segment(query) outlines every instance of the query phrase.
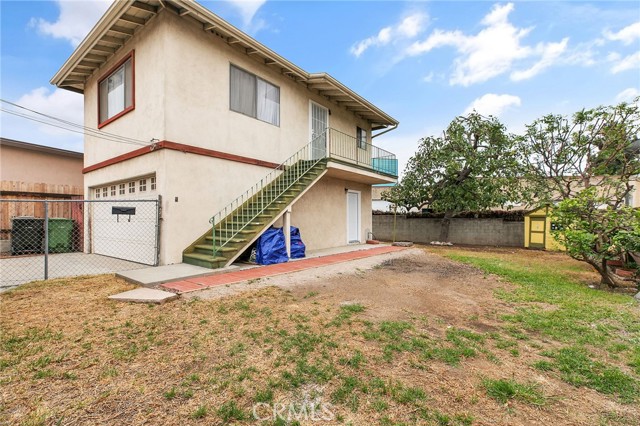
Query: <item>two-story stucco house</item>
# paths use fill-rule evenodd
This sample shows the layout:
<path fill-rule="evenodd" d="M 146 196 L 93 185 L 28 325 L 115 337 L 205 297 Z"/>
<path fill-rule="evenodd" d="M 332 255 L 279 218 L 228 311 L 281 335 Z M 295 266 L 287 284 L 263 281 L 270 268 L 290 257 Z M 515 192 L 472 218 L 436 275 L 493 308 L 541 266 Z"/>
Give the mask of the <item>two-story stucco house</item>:
<path fill-rule="evenodd" d="M 115 186 L 123 197 L 162 197 L 160 264 L 184 262 L 215 268 L 231 263 L 270 225 L 297 225 L 309 250 L 363 242 L 371 228 L 371 184 L 395 182 L 397 174 L 396 156 L 372 145 L 373 136 L 397 126 L 397 121 L 326 73 L 308 73 L 191 0 L 139 0 L 115 2 L 51 80 L 56 86 L 84 94 L 85 126 L 150 143 L 142 148 L 85 135 L 85 196 L 92 198 Z"/>

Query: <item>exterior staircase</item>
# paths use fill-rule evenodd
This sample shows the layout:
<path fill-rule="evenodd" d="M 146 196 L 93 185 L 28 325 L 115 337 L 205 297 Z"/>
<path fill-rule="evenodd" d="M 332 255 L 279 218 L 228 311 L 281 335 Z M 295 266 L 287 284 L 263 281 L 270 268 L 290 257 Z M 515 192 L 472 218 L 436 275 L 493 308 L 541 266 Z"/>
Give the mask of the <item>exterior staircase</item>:
<path fill-rule="evenodd" d="M 229 265 L 239 256 L 268 228 L 283 214 L 288 207 L 305 193 L 326 172 L 327 160 L 323 152 L 318 152 L 317 145 L 312 142 L 277 167 L 268 175 L 210 219 L 211 229 L 183 251 L 183 262 L 207 268 L 219 268 Z"/>

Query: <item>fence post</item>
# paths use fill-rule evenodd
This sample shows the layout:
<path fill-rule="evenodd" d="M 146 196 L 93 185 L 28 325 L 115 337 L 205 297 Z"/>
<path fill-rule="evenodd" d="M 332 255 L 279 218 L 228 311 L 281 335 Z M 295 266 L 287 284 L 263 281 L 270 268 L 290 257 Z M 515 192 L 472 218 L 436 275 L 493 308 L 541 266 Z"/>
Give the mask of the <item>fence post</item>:
<path fill-rule="evenodd" d="M 45 215 L 44 222 L 44 279 L 47 280 L 48 278 L 48 266 L 49 244 L 49 220 L 48 201 L 44 201 L 44 217 Z"/>
<path fill-rule="evenodd" d="M 158 199 L 155 201 L 156 211 L 156 219 L 155 242 L 156 246 L 155 255 L 155 259 L 154 266 L 158 266 L 159 262 L 160 254 L 160 234 L 161 230 L 160 223 L 161 218 L 162 200 L 162 195 L 158 195 Z"/>

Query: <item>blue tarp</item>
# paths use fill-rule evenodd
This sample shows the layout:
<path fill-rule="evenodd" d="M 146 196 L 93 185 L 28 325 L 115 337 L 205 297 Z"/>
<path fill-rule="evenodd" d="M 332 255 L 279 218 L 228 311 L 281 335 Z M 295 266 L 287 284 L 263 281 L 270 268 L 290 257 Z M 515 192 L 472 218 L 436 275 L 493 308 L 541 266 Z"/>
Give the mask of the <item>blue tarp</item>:
<path fill-rule="evenodd" d="M 291 259 L 304 258 L 305 256 L 305 250 L 306 248 L 304 243 L 302 242 L 300 232 L 298 228 L 292 226 L 290 227 L 291 243 Z"/>
<path fill-rule="evenodd" d="M 286 250 L 285 239 L 282 228 L 272 227 L 268 229 L 258 238 L 256 246 L 256 263 L 263 265 L 267 265 L 287 262 L 288 258 Z"/>
<path fill-rule="evenodd" d="M 262 234 L 258 239 L 256 245 L 256 263 L 263 265 L 282 263 L 289 261 L 287 256 L 285 238 L 283 228 L 279 228 L 271 227 Z M 298 228 L 290 226 L 291 242 L 291 258 L 296 259 L 305 257 L 305 252 L 306 248 L 304 243 L 302 242 L 300 232 Z"/>

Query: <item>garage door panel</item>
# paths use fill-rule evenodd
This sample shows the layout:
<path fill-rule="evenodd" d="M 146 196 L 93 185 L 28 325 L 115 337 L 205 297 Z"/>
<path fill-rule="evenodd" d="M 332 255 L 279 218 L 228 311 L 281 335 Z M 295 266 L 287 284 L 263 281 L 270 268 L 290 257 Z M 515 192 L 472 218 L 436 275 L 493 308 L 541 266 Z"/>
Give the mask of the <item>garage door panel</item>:
<path fill-rule="evenodd" d="M 114 200 L 102 202 L 94 202 L 90 212 L 92 252 L 96 254 L 117 258 L 149 265 L 157 265 L 157 232 L 158 204 L 157 200 L 147 201 L 134 201 Z M 135 209 L 135 214 L 117 214 L 118 211 L 123 211 L 123 209 Z"/>

